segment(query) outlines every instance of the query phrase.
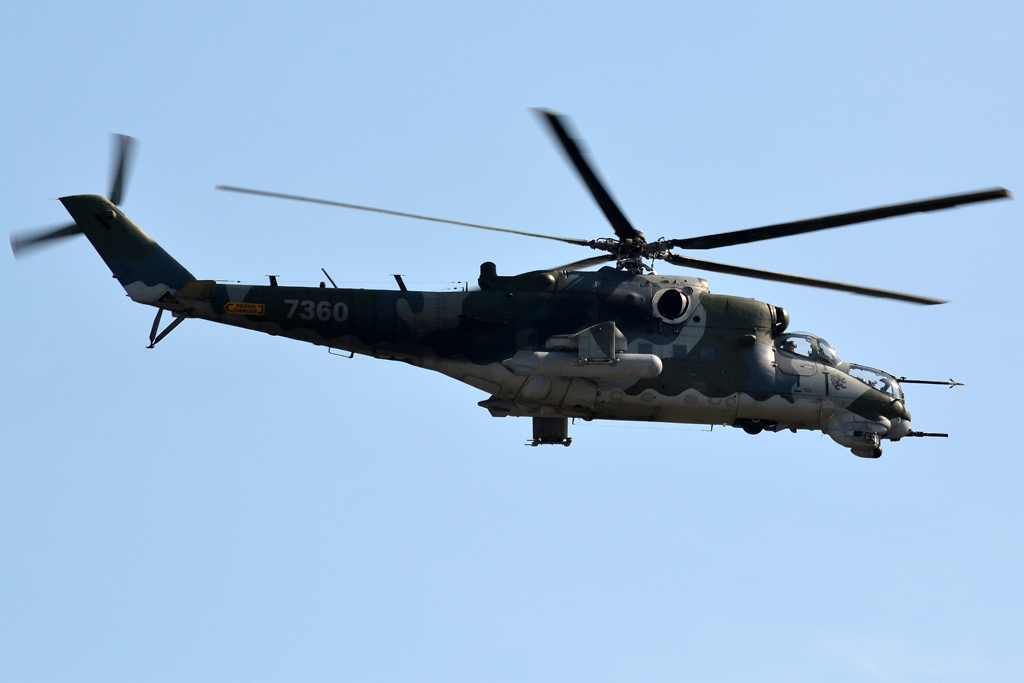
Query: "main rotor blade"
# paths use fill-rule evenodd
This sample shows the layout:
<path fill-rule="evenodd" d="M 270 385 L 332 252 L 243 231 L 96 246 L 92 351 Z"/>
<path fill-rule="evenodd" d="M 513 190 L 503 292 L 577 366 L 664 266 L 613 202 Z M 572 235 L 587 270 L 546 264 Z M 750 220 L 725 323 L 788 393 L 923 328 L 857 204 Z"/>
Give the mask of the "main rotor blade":
<path fill-rule="evenodd" d="M 40 246 L 46 242 L 70 237 L 82 233 L 82 229 L 75 223 L 63 226 L 29 233 L 11 234 L 10 239 L 12 251 L 16 257 L 22 256 L 25 249 Z"/>
<path fill-rule="evenodd" d="M 126 181 L 129 174 L 136 139 L 126 135 L 115 135 L 116 151 L 116 163 L 114 175 L 112 181 L 109 199 L 114 205 L 120 205 L 123 200 Z"/>
<path fill-rule="evenodd" d="M 735 266 L 696 259 L 667 252 L 662 258 L 675 265 L 728 274 L 765 280 L 782 282 L 800 285 L 846 292 L 880 298 L 892 299 L 925 305 L 948 303 L 946 301 L 913 295 L 824 280 L 813 279 L 795 275 Z"/>
<path fill-rule="evenodd" d="M 584 157 L 577 143 L 567 132 L 568 122 L 566 117 L 546 109 L 535 109 L 535 111 L 546 120 L 596 201 L 615 231 L 620 240 L 644 237 L 644 233 L 633 227 L 613 199 Z"/>
<path fill-rule="evenodd" d="M 470 227 L 487 230 L 528 236 L 558 241 L 581 246 L 589 246 L 588 241 L 578 239 L 547 235 L 451 220 L 352 204 L 328 200 L 229 186 L 219 184 L 215 189 L 225 191 L 314 203 L 319 204 L 379 213 L 422 220 Z"/>
<path fill-rule="evenodd" d="M 926 212 L 950 208 L 961 205 L 1011 197 L 1010 192 L 1002 187 L 989 190 L 884 206 L 865 210 L 755 228 L 693 238 L 669 240 L 673 247 L 684 249 L 708 249 L 747 243 L 810 232 L 919 212 Z"/>
<path fill-rule="evenodd" d="M 550 269 L 554 271 L 572 271 L 581 270 L 596 265 L 616 260 L 616 256 L 611 254 L 606 254 L 574 262 L 565 265 Z"/>

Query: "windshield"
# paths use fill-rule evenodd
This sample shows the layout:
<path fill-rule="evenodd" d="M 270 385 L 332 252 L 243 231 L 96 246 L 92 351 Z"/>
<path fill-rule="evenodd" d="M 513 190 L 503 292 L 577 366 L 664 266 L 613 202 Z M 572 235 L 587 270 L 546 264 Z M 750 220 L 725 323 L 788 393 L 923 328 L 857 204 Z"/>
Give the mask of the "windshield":
<path fill-rule="evenodd" d="M 878 370 L 864 366 L 856 365 L 850 365 L 849 375 L 863 382 L 869 386 L 893 398 L 902 399 L 903 395 L 900 385 L 893 376 Z"/>
<path fill-rule="evenodd" d="M 838 366 L 841 362 L 838 355 L 832 346 L 825 340 L 821 338 L 816 338 L 818 349 L 818 361 L 833 366 Z"/>

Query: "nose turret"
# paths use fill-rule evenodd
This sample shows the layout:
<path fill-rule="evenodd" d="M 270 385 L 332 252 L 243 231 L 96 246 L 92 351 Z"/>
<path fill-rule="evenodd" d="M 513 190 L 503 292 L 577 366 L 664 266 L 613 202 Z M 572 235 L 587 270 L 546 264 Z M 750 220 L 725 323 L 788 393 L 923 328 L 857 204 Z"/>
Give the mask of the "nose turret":
<path fill-rule="evenodd" d="M 891 427 L 885 435 L 885 438 L 894 441 L 898 440 L 911 432 L 911 422 L 909 418 L 903 419 L 897 419 L 891 420 Z"/>

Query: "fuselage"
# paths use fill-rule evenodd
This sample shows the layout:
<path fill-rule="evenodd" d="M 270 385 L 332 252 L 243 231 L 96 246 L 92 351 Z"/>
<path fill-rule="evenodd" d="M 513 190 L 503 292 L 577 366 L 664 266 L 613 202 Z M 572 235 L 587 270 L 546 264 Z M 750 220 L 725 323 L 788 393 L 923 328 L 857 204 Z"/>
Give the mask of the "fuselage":
<path fill-rule="evenodd" d="M 497 276 L 491 263 L 483 265 L 478 291 L 440 292 L 234 285 L 209 282 L 196 298 L 187 286 L 176 292 L 177 305 L 164 305 L 180 313 L 377 358 L 397 360 L 445 374 L 490 394 L 481 404 L 496 416 L 547 416 L 745 426 L 753 430 L 822 429 L 848 447 L 877 444 L 877 435 L 909 431 L 909 417 L 902 403 L 847 375 L 849 364 L 828 361 L 813 350 L 804 355 L 789 354 L 778 346 L 787 320 L 782 309 L 752 299 L 711 294 L 701 278 L 631 273 L 607 267 L 595 272 L 539 271 L 511 277 Z M 609 322 L 620 340 L 605 362 L 584 358 L 572 336 Z M 659 371 L 646 371 L 643 377 L 629 376 L 629 361 L 653 357 Z M 893 420 L 903 426 L 893 432 Z"/>
<path fill-rule="evenodd" d="M 107 200 L 94 194 L 61 198 L 69 212 L 134 301 L 171 311 L 176 317 L 200 318 L 376 358 L 395 360 L 448 375 L 489 394 L 480 404 L 495 416 L 653 421 L 738 426 L 749 432 L 819 429 L 860 456 L 878 457 L 880 438 L 899 439 L 909 431 L 909 417 L 894 377 L 868 368 L 878 379 L 857 377 L 820 337 L 785 333 L 789 317 L 783 309 L 748 298 L 710 294 L 706 280 L 605 267 L 596 272 L 538 271 L 503 278 L 491 262 L 482 265 L 478 290 L 434 292 L 242 285 L 197 279 Z"/>

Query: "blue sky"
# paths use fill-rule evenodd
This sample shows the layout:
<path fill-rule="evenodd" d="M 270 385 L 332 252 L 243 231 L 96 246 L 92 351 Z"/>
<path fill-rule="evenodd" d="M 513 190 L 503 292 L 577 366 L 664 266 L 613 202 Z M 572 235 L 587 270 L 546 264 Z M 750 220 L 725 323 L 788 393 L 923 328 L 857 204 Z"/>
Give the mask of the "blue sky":
<path fill-rule="evenodd" d="M 705 273 L 713 292 L 749 296 L 788 308 L 794 327 L 826 336 L 844 358 L 903 375 L 965 381 L 963 389 L 908 388 L 916 428 L 951 433 L 948 440 L 905 440 L 866 462 L 817 434 L 764 434 L 660 425 L 576 424 L 572 448 L 528 449 L 529 422 L 488 417 L 477 390 L 397 363 L 330 358 L 323 349 L 192 320 L 147 351 L 151 310 L 131 303 L 84 239 L 0 266 L 0 349 L 0 675 L 8 681 L 399 680 L 1017 681 L 1023 676 L 1020 414 L 1021 203 L 1016 201 L 915 216 L 715 251 L 715 260 L 952 299 L 942 307 L 914 306 Z M 474 279 L 486 259 L 507 275 L 585 257 L 569 245 L 215 192 L 215 184 L 237 184 L 585 239 L 611 234 L 600 212 L 527 108 L 547 106 L 570 114 L 624 211 L 650 237 L 688 237 L 993 186 L 1024 192 L 1021 127 L 1024 8 L 1018 3 L 573 3 L 77 4 L 40 2 L 0 8 L 0 176 L 9 232 L 66 221 L 56 196 L 108 190 L 111 132 L 141 140 L 123 209 L 197 277 L 258 282 L 272 272 L 288 283 L 318 283 L 322 266 L 349 286 L 393 288 L 390 272 L 425 290 Z"/>

